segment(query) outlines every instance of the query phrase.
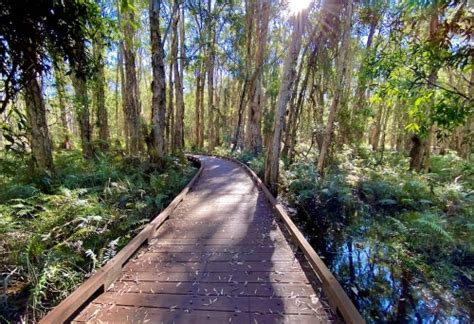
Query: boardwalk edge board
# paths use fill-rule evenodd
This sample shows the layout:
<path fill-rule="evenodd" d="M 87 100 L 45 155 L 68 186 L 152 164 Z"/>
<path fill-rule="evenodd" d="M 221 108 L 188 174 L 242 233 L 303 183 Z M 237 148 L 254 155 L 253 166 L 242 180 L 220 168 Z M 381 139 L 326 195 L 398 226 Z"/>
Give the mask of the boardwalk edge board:
<path fill-rule="evenodd" d="M 96 297 L 107 289 L 114 280 L 118 278 L 122 270 L 123 265 L 146 243 L 152 238 L 156 231 L 164 222 L 179 204 L 183 199 L 201 174 L 205 164 L 193 155 L 186 155 L 187 159 L 199 165 L 200 167 L 194 176 L 186 186 L 162 212 L 157 216 L 136 236 L 108 262 L 84 282 L 57 306 L 50 311 L 39 323 L 55 323 L 53 324 L 70 322 L 82 309 L 85 306 Z"/>
<path fill-rule="evenodd" d="M 291 219 L 283 207 L 270 192 L 263 182 L 250 167 L 234 158 L 223 156 L 214 156 L 216 157 L 226 159 L 240 165 L 251 177 L 254 182 L 263 192 L 277 214 L 284 224 L 294 241 L 304 254 L 306 258 L 323 285 L 323 290 L 327 297 L 330 305 L 337 314 L 341 316 L 346 323 L 354 324 L 365 323 L 365 321 L 337 280 L 328 268 Z"/>

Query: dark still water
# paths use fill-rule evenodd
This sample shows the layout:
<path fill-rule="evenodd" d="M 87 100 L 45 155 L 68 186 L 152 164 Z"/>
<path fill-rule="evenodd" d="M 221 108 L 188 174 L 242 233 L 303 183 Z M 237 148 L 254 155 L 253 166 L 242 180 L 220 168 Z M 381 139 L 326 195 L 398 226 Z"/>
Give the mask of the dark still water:
<path fill-rule="evenodd" d="M 470 280 L 458 276 L 448 284 L 441 285 L 431 282 L 423 274 L 423 267 L 418 265 L 403 247 L 403 242 L 397 243 L 396 233 L 385 233 L 386 229 L 378 216 L 362 217 L 356 211 L 349 215 L 341 215 L 330 220 L 321 213 L 320 215 L 311 212 L 311 217 L 299 210 L 293 217 L 309 241 L 339 281 L 362 315 L 370 323 L 471 323 L 474 318 L 474 289 Z M 390 244 L 383 241 L 386 234 L 390 236 Z M 344 224 L 333 219 L 345 219 Z"/>

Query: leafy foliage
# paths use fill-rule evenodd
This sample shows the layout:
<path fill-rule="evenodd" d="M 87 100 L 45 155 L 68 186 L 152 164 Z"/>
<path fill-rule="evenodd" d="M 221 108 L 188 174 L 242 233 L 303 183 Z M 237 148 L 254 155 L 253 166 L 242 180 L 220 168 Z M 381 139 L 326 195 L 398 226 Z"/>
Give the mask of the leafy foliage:
<path fill-rule="evenodd" d="M 132 165 L 118 155 L 103 155 L 92 161 L 84 161 L 80 152 L 60 153 L 56 158 L 57 176 L 47 179 L 49 184 L 47 193 L 40 184 L 44 179 L 33 179 L 21 174 L 23 168 L 14 169 L 22 164 L 10 154 L 0 158 L 0 168 L 9 170 L 1 180 L 0 209 L 0 273 L 8 273 L 16 269 L 14 278 L 9 280 L 11 285 L 28 291 L 28 321 L 35 321 L 64 298 L 96 269 L 106 263 L 154 216 L 174 197 L 189 180 L 194 169 L 176 159 L 169 159 L 167 168 L 159 172 L 145 163 Z M 22 313 L 20 308 L 17 314 L 10 309 L 2 309 L 0 315 L 10 319 Z M 9 304 L 21 303 L 13 292 L 9 296 Z"/>

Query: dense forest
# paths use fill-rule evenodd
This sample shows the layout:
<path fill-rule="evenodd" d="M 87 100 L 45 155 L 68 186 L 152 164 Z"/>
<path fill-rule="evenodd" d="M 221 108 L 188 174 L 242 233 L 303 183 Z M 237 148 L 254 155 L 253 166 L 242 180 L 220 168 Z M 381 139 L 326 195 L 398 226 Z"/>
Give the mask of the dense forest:
<path fill-rule="evenodd" d="M 232 156 L 249 165 L 284 205 L 368 322 L 471 322 L 474 316 L 474 167 L 472 146 L 474 133 L 474 5 L 468 0 L 131 0 L 0 0 L 0 322 L 35 322 L 111 258 L 184 187 L 196 170 L 185 158 L 186 153 Z"/>

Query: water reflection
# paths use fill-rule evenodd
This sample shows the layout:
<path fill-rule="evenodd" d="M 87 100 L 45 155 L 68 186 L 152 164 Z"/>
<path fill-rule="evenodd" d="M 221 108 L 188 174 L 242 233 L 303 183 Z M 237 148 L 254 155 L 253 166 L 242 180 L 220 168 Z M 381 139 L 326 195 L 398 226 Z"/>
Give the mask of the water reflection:
<path fill-rule="evenodd" d="M 470 303 L 473 293 L 472 287 L 460 287 L 453 283 L 451 287 L 433 287 L 421 277 L 408 270 L 394 252 L 392 248 L 380 240 L 379 228 L 374 221 L 378 216 L 362 217 L 360 211 L 344 212 L 338 211 L 341 215 L 326 217 L 327 211 L 307 216 L 302 210 L 295 215 L 295 219 L 305 234 L 308 240 L 322 257 L 327 265 L 335 275 L 365 319 L 370 323 L 380 322 L 389 323 L 403 322 L 434 323 L 470 323 L 473 316 L 474 308 Z"/>

